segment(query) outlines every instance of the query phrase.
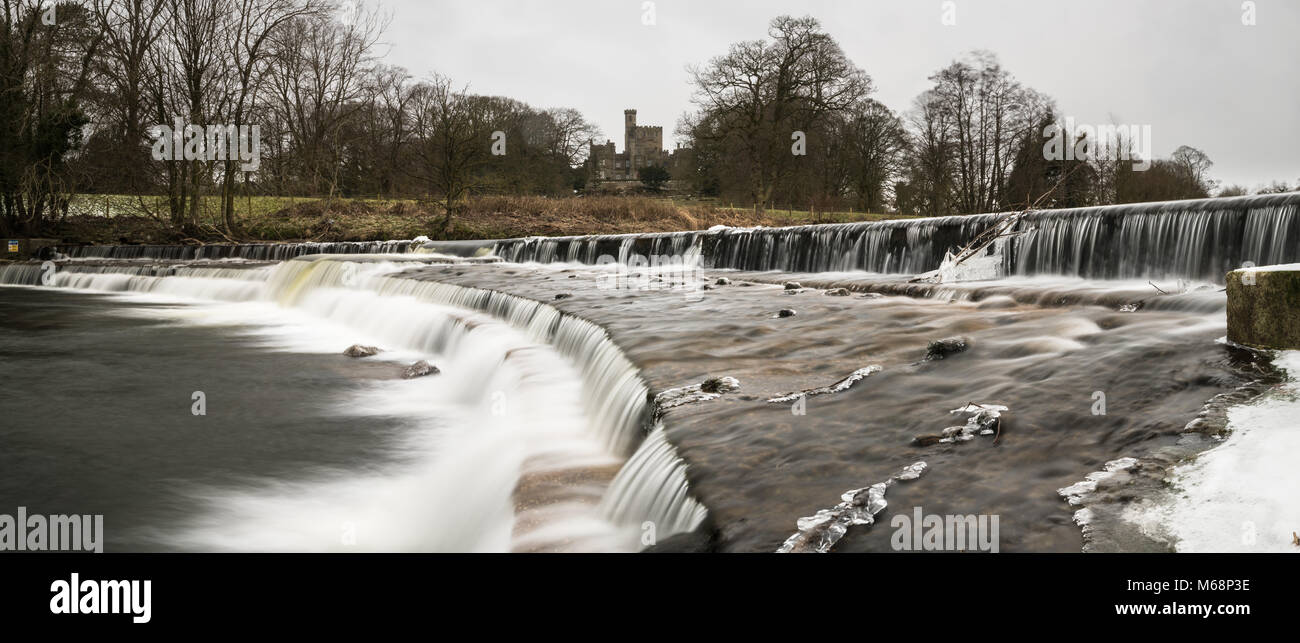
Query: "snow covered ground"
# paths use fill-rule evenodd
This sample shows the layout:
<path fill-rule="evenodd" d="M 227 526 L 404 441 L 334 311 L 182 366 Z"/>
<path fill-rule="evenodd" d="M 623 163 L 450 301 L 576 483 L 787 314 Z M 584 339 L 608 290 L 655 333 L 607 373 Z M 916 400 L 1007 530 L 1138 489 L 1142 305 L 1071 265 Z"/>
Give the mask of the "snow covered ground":
<path fill-rule="evenodd" d="M 1167 501 L 1134 506 L 1124 517 L 1140 525 L 1146 534 L 1171 542 L 1179 552 L 1300 552 L 1300 547 L 1294 541 L 1300 529 L 1300 351 L 1279 352 L 1274 363 L 1288 372 L 1289 382 L 1250 403 L 1231 409 L 1228 416 L 1229 437 L 1220 445 L 1175 468 L 1168 479 L 1174 489 Z"/>

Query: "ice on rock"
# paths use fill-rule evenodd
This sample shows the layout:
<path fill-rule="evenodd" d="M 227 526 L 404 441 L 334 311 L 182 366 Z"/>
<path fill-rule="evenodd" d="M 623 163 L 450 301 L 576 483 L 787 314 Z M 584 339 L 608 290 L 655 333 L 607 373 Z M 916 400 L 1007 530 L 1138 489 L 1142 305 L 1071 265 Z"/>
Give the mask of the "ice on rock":
<path fill-rule="evenodd" d="M 796 522 L 798 532 L 791 536 L 777 549 L 777 553 L 801 553 L 805 552 L 826 553 L 846 534 L 849 526 L 869 526 L 875 524 L 875 517 L 888 507 L 885 497 L 888 487 L 898 481 L 908 481 L 918 479 L 928 468 L 927 463 L 920 461 L 905 467 L 896 475 L 883 482 L 874 484 L 869 487 L 853 489 L 840 494 L 841 502 L 831 509 L 822 509 L 812 516 L 799 518 Z"/>
<path fill-rule="evenodd" d="M 834 517 L 831 511 L 823 509 L 813 516 L 800 518 L 797 522 L 798 529 L 802 531 L 806 531 L 822 525 L 828 522 Z"/>
<path fill-rule="evenodd" d="M 867 507 L 873 515 L 883 511 L 887 506 L 885 498 L 885 493 L 888 483 L 878 483 L 870 488 L 868 494 Z"/>
<path fill-rule="evenodd" d="M 920 461 L 904 468 L 895 478 L 901 481 L 908 481 L 916 479 L 923 475 L 928 468 L 927 462 Z"/>
<path fill-rule="evenodd" d="M 820 395 L 839 393 L 847 390 L 855 384 L 869 376 L 882 370 L 880 365 L 871 365 L 856 370 L 844 378 L 831 385 L 807 390 L 789 393 L 768 399 L 767 403 L 789 403 L 797 400 Z"/>
<path fill-rule="evenodd" d="M 969 441 L 977 435 L 994 435 L 1000 423 L 1001 414 L 1009 409 L 1005 406 L 993 404 L 979 404 L 969 403 L 964 406 L 949 412 L 953 414 L 969 414 L 965 425 L 945 428 L 942 432 L 941 443 L 952 443 Z"/>

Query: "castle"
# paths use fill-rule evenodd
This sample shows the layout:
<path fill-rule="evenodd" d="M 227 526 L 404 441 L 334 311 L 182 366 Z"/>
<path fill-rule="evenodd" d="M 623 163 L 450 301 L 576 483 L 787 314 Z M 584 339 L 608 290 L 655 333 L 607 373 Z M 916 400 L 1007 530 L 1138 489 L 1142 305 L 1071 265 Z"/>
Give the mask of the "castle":
<path fill-rule="evenodd" d="M 590 178 L 594 180 L 623 181 L 638 181 L 638 171 L 644 167 L 659 166 L 668 169 L 675 179 L 685 177 L 684 170 L 689 157 L 689 149 L 679 146 L 671 152 L 663 149 L 663 128 L 659 126 L 638 126 L 636 120 L 637 111 L 633 109 L 625 109 L 624 152 L 617 153 L 612 139 L 603 144 L 591 143 L 587 164 Z"/>

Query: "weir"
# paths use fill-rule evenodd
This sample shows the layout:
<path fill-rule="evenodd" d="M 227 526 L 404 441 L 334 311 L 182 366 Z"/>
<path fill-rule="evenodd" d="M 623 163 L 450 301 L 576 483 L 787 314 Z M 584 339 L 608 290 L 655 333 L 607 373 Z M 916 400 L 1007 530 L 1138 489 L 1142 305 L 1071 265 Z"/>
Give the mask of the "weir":
<path fill-rule="evenodd" d="M 1033 211 L 1023 215 L 1010 231 L 1000 259 L 1004 276 L 1052 274 L 1098 279 L 1178 278 L 1223 283 L 1224 274 L 1249 262 L 1257 266 L 1300 261 L 1300 193 L 1281 194 Z M 1011 212 L 978 215 L 752 229 L 722 228 L 697 232 L 528 238 L 497 241 L 494 252 L 507 261 L 596 263 L 603 255 L 624 262 L 632 255 L 684 255 L 696 249 L 705 268 L 757 271 L 810 272 L 868 271 L 878 273 L 915 274 L 938 269 L 948 251 L 956 251 Z"/>
<path fill-rule="evenodd" d="M 70 245 L 54 246 L 55 251 L 72 258 L 90 258 L 124 260 L 139 259 L 174 260 L 209 260 L 237 258 L 258 261 L 283 261 L 306 255 L 331 254 L 378 254 L 407 252 L 420 243 L 408 240 L 394 240 L 374 242 L 316 242 L 294 243 L 215 244 L 199 246 L 165 245 L 96 245 L 92 246 Z"/>
<path fill-rule="evenodd" d="M 69 261 L 0 264 L 0 284 L 65 287 L 100 291 L 166 294 L 204 301 L 268 302 L 353 328 L 375 331 L 396 345 L 433 353 L 454 349 L 477 328 L 509 326 L 563 359 L 528 361 L 527 351 L 504 351 L 524 363 L 505 365 L 546 385 L 582 381 L 581 409 L 567 425 L 582 428 L 596 450 L 622 465 L 606 474 L 597 509 L 601 518 L 627 532 L 652 521 L 659 539 L 700 526 L 707 514 L 690 489 L 685 464 L 657 421 L 642 374 L 600 325 L 547 304 L 558 285 L 535 289 L 527 298 L 501 291 L 520 292 L 517 265 L 496 268 L 511 278 L 453 285 L 459 265 L 440 272 L 421 263 L 446 263 L 450 254 L 463 264 L 492 261 L 598 264 L 610 260 L 636 266 L 643 257 L 679 257 L 700 268 L 789 273 L 812 287 L 840 286 L 847 278 L 879 282 L 861 290 L 895 295 L 990 302 L 990 312 L 1014 302 L 1160 311 L 1159 324 L 1173 311 L 1218 318 L 1223 308 L 1221 289 L 1200 283 L 1174 296 L 1154 297 L 1146 280 L 1170 279 L 1222 283 L 1226 273 L 1241 266 L 1300 262 L 1300 194 L 1288 194 L 1037 211 L 1020 215 L 988 261 L 1001 266 L 1001 276 L 1056 275 L 1110 281 L 1083 286 L 1068 279 L 983 281 L 971 284 L 913 283 L 870 273 L 909 275 L 938 269 L 947 254 L 969 243 L 1009 213 L 844 224 L 621 235 L 510 239 L 497 241 L 253 244 L 194 247 L 158 246 L 59 247 Z M 1086 355 L 1070 328 L 1030 328 L 1027 335 L 1003 338 L 1007 355 L 1034 356 L 1047 352 Z M 741 275 L 731 278 L 779 283 L 792 275 Z M 1078 332 L 1090 336 L 1115 319 L 1090 320 Z M 551 284 L 552 270 L 536 270 L 539 280 Z M 994 315 L 973 307 L 967 314 L 974 318 Z M 596 470 L 605 465 L 586 463 L 572 467 Z M 491 448 L 472 455 L 491 461 Z M 713 521 L 726 511 L 717 503 Z M 581 312 L 599 322 L 599 312 Z M 858 275 L 815 275 L 843 271 Z M 1089 310 L 1079 316 L 1109 314 Z"/>
<path fill-rule="evenodd" d="M 704 231 L 521 238 L 498 240 L 434 242 L 414 241 L 228 244 L 201 246 L 57 246 L 55 251 L 72 258 L 188 260 L 239 258 L 256 261 L 281 261 L 308 255 L 428 252 L 465 257 L 493 254 L 510 262 L 628 263 L 636 257 L 671 256 L 698 259 L 701 268 L 756 271 L 813 272 L 861 271 L 891 274 L 916 274 L 938 269 L 947 253 L 961 248 L 1011 212 L 772 228 L 716 228 Z M 1300 193 L 1278 194 L 1031 211 L 1018 218 L 1001 248 L 1001 267 L 1003 276 L 1052 274 L 1097 279 L 1188 279 L 1222 284 L 1227 272 L 1245 266 L 1300 262 Z"/>
<path fill-rule="evenodd" d="M 402 277 L 397 273 L 418 262 L 391 262 L 382 257 L 348 257 L 319 255 L 268 266 L 251 264 L 227 267 L 193 266 L 87 265 L 66 261 L 43 282 L 44 268 L 39 262 L 0 266 L 0 284 L 61 287 L 106 292 L 163 294 L 208 301 L 243 302 L 273 302 L 285 308 L 302 310 L 326 320 L 384 336 L 393 346 L 440 354 L 465 346 L 467 335 L 481 331 L 482 322 L 450 313 L 430 319 L 427 312 L 403 302 L 425 302 L 472 314 L 486 315 L 520 331 L 531 341 L 549 346 L 575 367 L 581 381 L 584 430 L 601 451 L 625 463 L 606 490 L 596 512 L 619 529 L 631 534 L 647 521 L 654 523 L 658 539 L 696 528 L 708 513 L 690 493 L 684 471 L 686 467 L 653 419 L 647 388 L 638 371 L 600 326 L 537 301 L 496 291 Z M 561 375 L 539 370 L 528 377 L 540 383 Z M 555 454 L 542 451 L 538 456 L 556 467 Z M 550 422 L 539 417 L 534 423 Z"/>

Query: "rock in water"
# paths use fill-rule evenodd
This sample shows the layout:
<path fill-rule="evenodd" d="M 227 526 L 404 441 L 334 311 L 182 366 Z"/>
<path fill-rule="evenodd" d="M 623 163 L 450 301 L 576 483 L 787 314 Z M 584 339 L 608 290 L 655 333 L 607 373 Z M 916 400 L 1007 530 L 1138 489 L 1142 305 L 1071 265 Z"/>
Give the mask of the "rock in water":
<path fill-rule="evenodd" d="M 823 293 L 827 296 L 839 296 L 841 297 L 848 296 L 851 294 L 849 290 L 845 288 L 834 288 Z"/>
<path fill-rule="evenodd" d="M 926 361 L 942 360 L 949 356 L 966 351 L 969 347 L 971 343 L 970 337 L 953 337 L 930 342 L 927 347 Z"/>
<path fill-rule="evenodd" d="M 402 375 L 403 379 L 412 379 L 429 375 L 440 373 L 440 369 L 424 360 L 420 360 L 412 364 L 406 368 Z"/>
<path fill-rule="evenodd" d="M 719 286 L 723 286 L 731 284 L 730 279 L 723 277 L 716 279 L 715 285 Z"/>
<path fill-rule="evenodd" d="M 792 317 L 796 315 L 796 311 L 792 309 L 781 309 L 776 316 L 782 318 Z"/>
<path fill-rule="evenodd" d="M 701 385 L 700 390 L 706 393 L 722 393 L 735 391 L 740 389 L 740 383 L 736 378 L 725 376 L 723 377 L 712 377 L 705 380 Z"/>
<path fill-rule="evenodd" d="M 791 281 L 784 283 L 784 289 L 788 291 L 794 290 L 798 290 L 802 289 L 802 285 L 798 282 Z"/>
<path fill-rule="evenodd" d="M 346 356 L 354 358 L 362 358 L 375 355 L 381 351 L 378 348 L 373 346 L 366 346 L 358 344 L 353 344 L 342 353 Z"/>

